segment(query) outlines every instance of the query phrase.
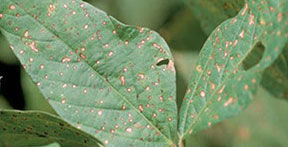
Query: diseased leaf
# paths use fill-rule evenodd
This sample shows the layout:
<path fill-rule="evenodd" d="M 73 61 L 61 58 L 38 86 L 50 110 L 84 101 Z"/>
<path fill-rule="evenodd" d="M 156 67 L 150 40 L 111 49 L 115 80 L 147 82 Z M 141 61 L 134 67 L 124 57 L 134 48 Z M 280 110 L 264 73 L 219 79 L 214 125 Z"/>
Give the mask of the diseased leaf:
<path fill-rule="evenodd" d="M 188 137 L 185 142 L 189 147 L 197 146 L 198 147 L 206 147 L 211 145 L 216 146 L 222 147 L 226 146 L 241 147 L 268 147 L 275 146 L 284 147 L 288 146 L 287 137 L 288 139 L 288 128 L 287 123 L 288 119 L 287 115 L 288 109 L 288 103 L 283 102 L 283 101 L 271 98 L 268 92 L 263 89 L 259 87 L 255 96 L 249 107 L 239 114 L 239 115 L 214 126 L 210 129 L 197 133 L 197 135 Z"/>
<path fill-rule="evenodd" d="M 288 45 L 287 42 L 282 52 L 277 59 L 273 64 L 263 71 L 262 76 L 261 85 L 271 94 L 277 98 L 283 98 L 288 100 L 288 91 L 287 93 L 288 87 Z M 260 45 L 261 46 L 255 46 L 255 48 L 244 61 L 243 65 L 245 69 L 248 69 L 259 62 L 260 61 L 265 49 L 264 47 Z"/>
<path fill-rule="evenodd" d="M 190 7 L 200 22 L 206 34 L 210 34 L 219 24 L 228 18 L 230 18 L 238 13 L 241 7 L 243 6 L 244 0 L 222 0 L 218 1 L 208 0 L 184 0 Z M 288 99 L 288 95 L 287 91 L 288 87 L 287 82 L 288 84 L 288 66 L 287 68 L 288 62 L 287 58 L 288 51 L 283 51 L 279 56 L 276 62 L 264 71 L 263 76 L 261 83 L 262 86 L 273 95 L 276 97 Z M 258 49 L 253 52 L 245 59 L 244 64 L 244 68 L 251 67 L 261 59 L 262 54 L 264 50 L 260 52 Z"/>
<path fill-rule="evenodd" d="M 209 127 L 214 124 L 239 113 L 248 105 L 252 98 L 261 79 L 261 72 L 271 65 L 281 52 L 287 40 L 287 34 L 288 30 L 287 25 L 288 4 L 286 0 L 275 1 L 273 0 L 264 0 L 262 1 L 248 1 L 238 15 L 232 19 L 226 21 L 216 28 L 207 41 L 201 51 L 194 74 L 183 101 L 179 116 L 180 120 L 179 127 L 180 138 L 184 138 L 188 135 Z M 243 68 L 242 63 L 253 49 L 259 42 L 266 48 L 259 63 L 248 69 Z"/>
<path fill-rule="evenodd" d="M 175 100 L 175 71 L 172 56 L 166 43 L 158 34 L 148 29 L 139 27 L 131 27 L 123 24 L 99 10 L 86 3 L 79 0 L 48 0 L 44 1 L 30 0 L 0 0 L 0 17 L 0 28 L 11 44 L 12 49 L 43 94 L 58 114 L 71 124 L 84 131 L 95 136 L 109 146 L 157 146 L 166 146 L 173 145 L 176 139 L 177 108 Z"/>
<path fill-rule="evenodd" d="M 55 112 L 43 96 L 37 87 L 33 82 L 31 78 L 25 71 L 22 67 L 21 69 L 21 85 L 23 92 L 25 100 L 25 106 L 26 104 L 25 110 L 35 110 L 49 112 L 47 113 L 55 114 Z"/>
<path fill-rule="evenodd" d="M 46 145 L 50 143 L 56 142 L 60 143 L 63 147 L 67 146 L 72 147 L 72 146 L 77 147 L 95 147 L 102 146 L 100 142 L 93 137 L 73 127 L 57 117 L 47 113 L 32 111 L 27 111 L 5 110 L 0 110 L 0 146 L 7 146 L 11 147 L 22 146 L 35 146 Z"/>

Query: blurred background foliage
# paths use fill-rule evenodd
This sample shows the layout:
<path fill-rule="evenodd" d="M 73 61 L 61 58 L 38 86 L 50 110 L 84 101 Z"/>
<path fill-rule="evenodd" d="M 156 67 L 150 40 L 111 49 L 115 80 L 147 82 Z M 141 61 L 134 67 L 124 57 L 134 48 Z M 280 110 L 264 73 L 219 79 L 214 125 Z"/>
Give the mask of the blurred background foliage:
<path fill-rule="evenodd" d="M 196 19 L 200 17 L 180 0 L 86 0 L 91 4 L 105 11 L 110 15 L 127 24 L 132 25 L 136 25 L 150 28 L 157 31 L 167 42 L 170 47 L 175 59 L 175 64 L 177 72 L 177 100 L 180 105 L 193 69 L 194 69 L 198 54 L 207 37 L 206 33 L 212 30 L 202 29 L 203 25 Z M 264 147 L 268 146 L 279 147 L 284 147 L 288 146 L 288 119 L 287 115 L 288 109 L 288 102 L 282 99 L 276 99 L 262 88 L 260 88 L 252 104 L 242 113 L 238 116 L 227 120 L 193 136 L 186 141 L 186 147 L 196 146 L 201 147 L 224 147 L 228 146 L 239 147 L 255 146 Z M 0 88 L 0 108 L 10 109 L 31 110 L 40 110 L 55 113 L 48 104 L 30 78 L 20 66 L 16 58 L 10 49 L 8 44 L 4 37 L 0 33 L 0 76 L 2 77 Z M 222 19 L 228 18 L 224 15 Z M 236 13 L 232 10 L 231 14 Z M 204 23 L 209 24 L 208 20 Z M 55 144 L 50 145 L 55 147 Z"/>

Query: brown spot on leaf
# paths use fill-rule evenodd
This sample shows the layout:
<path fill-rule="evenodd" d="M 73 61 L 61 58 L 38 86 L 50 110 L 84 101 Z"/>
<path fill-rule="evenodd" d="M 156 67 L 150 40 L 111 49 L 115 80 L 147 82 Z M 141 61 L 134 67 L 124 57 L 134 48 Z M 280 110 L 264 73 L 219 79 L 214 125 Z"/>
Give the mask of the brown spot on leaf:
<path fill-rule="evenodd" d="M 29 46 L 35 53 L 38 53 L 38 47 L 37 49 L 35 41 L 32 41 Z"/>
<path fill-rule="evenodd" d="M 174 61 L 170 60 L 169 61 L 169 62 L 167 66 L 167 69 L 173 72 L 175 72 Z"/>
<path fill-rule="evenodd" d="M 124 76 L 120 76 L 120 81 L 122 86 L 126 85 L 125 84 L 125 77 Z"/>
<path fill-rule="evenodd" d="M 255 23 L 255 18 L 254 20 L 255 15 L 253 14 L 251 14 L 249 18 L 249 25 L 254 25 Z"/>
<path fill-rule="evenodd" d="M 243 29 L 239 35 L 240 38 L 243 39 L 245 34 L 245 30 Z"/>
<path fill-rule="evenodd" d="M 70 62 L 71 60 L 71 58 L 67 57 L 63 57 L 65 58 L 62 58 L 61 62 L 64 63 L 66 62 Z"/>
<path fill-rule="evenodd" d="M 225 108 L 226 107 L 232 103 L 233 102 L 233 98 L 231 96 L 224 104 Z"/>
<path fill-rule="evenodd" d="M 278 22 L 281 22 L 283 18 L 283 13 L 279 13 L 278 16 L 278 20 L 277 18 Z"/>
<path fill-rule="evenodd" d="M 248 9 L 248 3 L 245 3 L 244 9 L 243 10 L 241 14 L 242 16 L 245 15 Z"/>
<path fill-rule="evenodd" d="M 11 10 L 13 10 L 17 7 L 14 5 L 10 5 L 9 8 Z"/>

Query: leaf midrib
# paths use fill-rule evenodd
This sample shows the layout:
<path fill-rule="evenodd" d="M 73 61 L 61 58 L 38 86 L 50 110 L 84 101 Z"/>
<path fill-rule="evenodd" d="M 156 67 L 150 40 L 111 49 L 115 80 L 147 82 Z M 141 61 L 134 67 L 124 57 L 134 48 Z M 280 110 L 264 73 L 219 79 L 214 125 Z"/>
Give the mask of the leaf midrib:
<path fill-rule="evenodd" d="M 141 116 L 143 117 L 143 119 L 156 129 L 156 131 L 160 133 L 161 137 L 162 135 L 165 140 L 166 140 L 168 144 L 174 144 L 172 140 L 170 139 L 159 130 L 153 123 L 149 121 L 149 119 L 145 116 L 124 96 L 111 84 L 107 81 L 106 82 L 105 78 L 101 75 L 95 70 L 94 70 L 92 66 L 88 64 L 86 60 L 80 60 L 82 61 L 90 67 L 98 76 L 99 77 L 107 84 L 107 86 L 112 88 L 125 102 Z M 55 36 L 57 36 L 54 32 L 40 22 L 34 18 L 22 8 L 16 3 L 10 0 L 8 1 L 10 1 L 16 5 L 25 13 L 31 18 L 43 27 L 48 31 Z M 57 37 L 59 40 L 71 50 L 74 52 L 75 52 L 66 42 L 59 37 Z M 112 23 L 110 19 L 108 20 Z M 105 15 L 108 17 L 110 16 Z M 85 1 L 84 3 L 86 3 Z M 53 105 L 52 107 L 54 107 Z"/>

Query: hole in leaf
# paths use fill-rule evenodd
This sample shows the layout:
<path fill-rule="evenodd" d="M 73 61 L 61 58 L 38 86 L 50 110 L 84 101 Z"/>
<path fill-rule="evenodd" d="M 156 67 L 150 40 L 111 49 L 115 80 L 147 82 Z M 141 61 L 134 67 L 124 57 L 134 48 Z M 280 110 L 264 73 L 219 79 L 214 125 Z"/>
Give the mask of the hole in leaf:
<path fill-rule="evenodd" d="M 258 64 L 262 58 L 264 53 L 265 49 L 264 45 L 260 42 L 258 42 L 254 47 L 252 50 L 248 55 L 243 62 L 243 66 L 246 71 Z"/>
<path fill-rule="evenodd" d="M 156 63 L 157 66 L 166 65 L 168 65 L 169 61 L 169 59 L 162 59 Z"/>

